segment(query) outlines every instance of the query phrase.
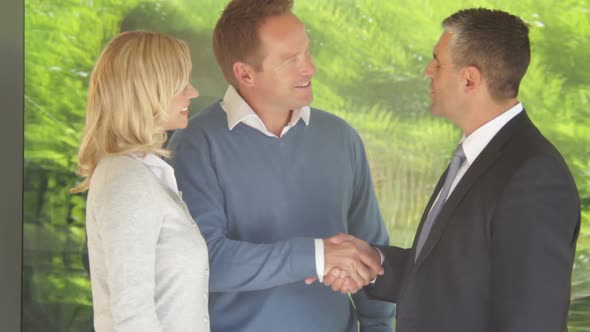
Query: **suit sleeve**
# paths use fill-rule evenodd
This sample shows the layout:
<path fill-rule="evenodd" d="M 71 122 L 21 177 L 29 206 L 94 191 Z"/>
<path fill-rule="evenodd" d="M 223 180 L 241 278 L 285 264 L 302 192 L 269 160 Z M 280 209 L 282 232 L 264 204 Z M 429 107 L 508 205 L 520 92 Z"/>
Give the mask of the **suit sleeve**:
<path fill-rule="evenodd" d="M 553 157 L 540 157 L 526 162 L 509 182 L 499 201 L 491 225 L 491 275 L 492 313 L 490 330 L 508 332 L 533 331 L 539 332 L 566 331 L 567 313 L 570 300 L 570 285 L 575 246 L 580 224 L 580 214 L 579 199 L 575 185 L 564 163 Z"/>
<path fill-rule="evenodd" d="M 253 243 L 230 238 L 227 218 L 225 212 L 224 194 L 219 183 L 211 151 L 211 146 L 208 138 L 200 128 L 192 127 L 177 134 L 173 143 L 174 147 L 173 165 L 179 188 L 183 193 L 183 197 L 208 246 L 210 267 L 210 292 L 233 292 L 265 289 L 301 280 L 316 275 L 315 262 L 315 246 L 313 238 L 294 238 L 273 243 Z"/>
<path fill-rule="evenodd" d="M 404 249 L 393 246 L 376 246 L 384 256 L 383 266 L 384 274 L 376 279 L 375 283 L 365 288 L 370 297 L 377 299 L 394 303 L 398 303 L 403 281 L 407 266 L 411 257 L 411 249 Z"/>
<path fill-rule="evenodd" d="M 371 178 L 369 167 L 362 142 L 359 136 L 354 132 L 352 143 L 353 153 L 353 163 L 355 170 L 352 199 L 348 214 L 348 221 L 349 233 L 369 243 L 384 245 L 389 244 L 389 238 L 378 205 Z M 361 332 L 391 332 L 395 308 L 393 304 L 369 298 L 364 288 L 352 296 L 359 319 Z"/>

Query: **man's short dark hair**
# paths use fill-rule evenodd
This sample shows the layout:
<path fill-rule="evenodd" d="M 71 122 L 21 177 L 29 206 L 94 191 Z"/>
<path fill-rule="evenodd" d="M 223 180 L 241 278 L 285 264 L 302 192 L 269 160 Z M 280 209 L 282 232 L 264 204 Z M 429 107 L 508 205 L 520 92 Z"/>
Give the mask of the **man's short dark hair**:
<path fill-rule="evenodd" d="M 452 34 L 449 50 L 454 65 L 460 68 L 468 66 L 476 66 L 482 73 L 492 97 L 499 99 L 514 98 L 518 95 L 520 83 L 528 67 L 530 60 L 529 26 L 518 17 L 503 11 L 480 8 L 472 8 L 459 11 L 446 18 L 442 23 L 444 29 Z"/>

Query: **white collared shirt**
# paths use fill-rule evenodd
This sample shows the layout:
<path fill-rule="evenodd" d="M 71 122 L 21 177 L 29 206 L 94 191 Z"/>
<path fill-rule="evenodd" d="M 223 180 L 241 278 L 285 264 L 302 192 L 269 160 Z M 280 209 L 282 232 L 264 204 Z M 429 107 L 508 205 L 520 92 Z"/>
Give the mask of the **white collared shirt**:
<path fill-rule="evenodd" d="M 464 134 L 461 143 L 466 159 L 460 167 L 448 193 L 447 198 L 449 197 L 458 183 L 467 171 L 470 166 L 493 138 L 509 121 L 523 111 L 522 103 L 519 103 L 477 129 L 470 135 L 466 137 Z M 430 209 L 435 206 L 436 201 L 439 200 L 440 190 Z M 376 248 L 381 257 L 381 263 L 383 263 L 384 257 L 380 250 Z M 371 282 L 374 283 L 376 279 Z"/>
<path fill-rule="evenodd" d="M 522 103 L 519 103 L 482 126 L 466 137 L 464 135 L 461 141 L 463 150 L 465 154 L 466 159 L 460 168 L 452 184 L 447 197 L 448 198 L 458 183 L 471 165 L 496 134 L 513 118 L 523 111 Z"/>
<path fill-rule="evenodd" d="M 258 130 L 268 136 L 273 137 L 278 137 L 270 131 L 268 131 L 262 120 L 246 102 L 231 84 L 228 88 L 220 105 L 227 115 L 228 127 L 231 131 L 240 122 Z M 310 116 L 310 109 L 309 105 L 293 110 L 291 118 L 288 124 L 283 128 L 279 137 L 283 136 L 290 129 L 296 125 L 299 119 L 303 119 L 305 124 L 309 126 Z"/>
<path fill-rule="evenodd" d="M 175 176 L 174 170 L 169 164 L 159 157 L 152 153 L 148 153 L 144 157 L 134 154 L 130 154 L 131 157 L 144 163 L 154 174 L 160 181 L 162 183 L 172 190 L 175 193 L 179 193 Z"/>
<path fill-rule="evenodd" d="M 227 115 L 228 127 L 231 131 L 238 123 L 243 123 L 261 132 L 270 137 L 279 138 L 267 129 L 262 120 L 241 96 L 233 86 L 229 85 L 223 98 L 220 105 Z M 303 119 L 305 125 L 309 125 L 310 117 L 310 106 L 304 106 L 293 110 L 290 121 L 282 130 L 280 136 L 281 137 L 290 129 L 295 126 L 300 119 Z M 319 282 L 323 282 L 324 270 L 324 245 L 322 239 L 315 239 L 315 262 L 317 275 Z"/>

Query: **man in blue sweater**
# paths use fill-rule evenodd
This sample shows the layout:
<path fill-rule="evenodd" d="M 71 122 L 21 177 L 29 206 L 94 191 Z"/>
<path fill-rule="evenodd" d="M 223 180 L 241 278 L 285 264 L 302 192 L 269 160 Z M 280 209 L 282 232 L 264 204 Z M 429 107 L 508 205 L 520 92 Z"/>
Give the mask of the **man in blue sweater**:
<path fill-rule="evenodd" d="M 350 242 L 338 243 L 330 237 L 338 233 L 348 233 L 370 243 L 388 245 L 388 236 L 378 207 L 362 142 L 355 130 L 343 120 L 331 114 L 308 107 L 312 100 L 311 81 L 315 68 L 309 50 L 310 46 L 304 25 L 291 11 L 293 0 L 233 0 L 225 8 L 214 30 L 214 49 L 217 60 L 230 85 L 224 97 L 191 119 L 187 128 L 175 134 L 170 144 L 175 153 L 173 163 L 180 190 L 208 245 L 210 260 L 210 323 L 212 332 L 313 332 L 348 332 L 357 331 L 370 332 L 391 331 L 394 308 L 391 304 L 369 299 L 362 290 L 351 297 L 334 292 L 320 283 L 306 285 L 304 279 L 311 277 L 321 278 L 337 266 L 349 277 L 356 291 L 382 272 L 377 250 L 360 250 Z"/>

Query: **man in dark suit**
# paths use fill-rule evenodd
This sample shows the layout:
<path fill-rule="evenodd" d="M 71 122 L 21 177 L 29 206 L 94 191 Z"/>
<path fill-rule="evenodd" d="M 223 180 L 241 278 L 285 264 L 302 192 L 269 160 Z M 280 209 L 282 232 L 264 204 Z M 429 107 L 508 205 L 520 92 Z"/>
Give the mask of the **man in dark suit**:
<path fill-rule="evenodd" d="M 566 331 L 570 294 L 571 274 L 580 222 L 579 196 L 573 179 L 561 155 L 533 124 L 517 98 L 519 85 L 529 63 L 530 51 L 527 25 L 519 18 L 504 12 L 484 9 L 469 9 L 457 12 L 443 21 L 444 32 L 434 50 L 434 57 L 425 70 L 425 74 L 431 81 L 432 114 L 446 118 L 461 128 L 465 134 L 449 167 L 442 176 L 426 208 L 411 250 L 394 247 L 377 247 L 381 253 L 384 271 L 366 291 L 375 298 L 397 303 L 396 332 L 431 332 L 435 331 L 470 332 L 546 332 Z M 335 290 L 345 292 L 351 283 L 335 272 L 328 275 L 323 282 Z M 347 235 L 341 235 L 340 241 L 352 241 L 365 251 L 373 250 L 366 243 Z"/>

